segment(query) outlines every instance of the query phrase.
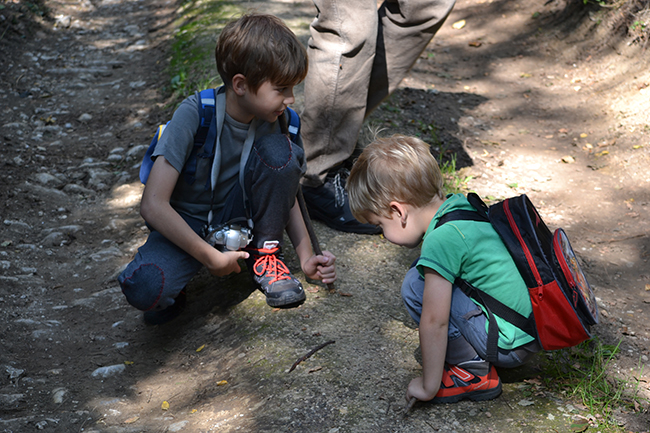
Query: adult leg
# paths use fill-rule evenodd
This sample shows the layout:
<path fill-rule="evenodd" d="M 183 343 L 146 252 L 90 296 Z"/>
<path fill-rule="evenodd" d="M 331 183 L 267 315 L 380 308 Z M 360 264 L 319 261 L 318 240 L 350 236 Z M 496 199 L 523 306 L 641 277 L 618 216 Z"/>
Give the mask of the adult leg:
<path fill-rule="evenodd" d="M 367 93 L 375 51 L 378 14 L 376 0 L 312 0 L 319 13 L 310 26 L 311 36 L 308 47 L 309 71 L 305 81 L 305 105 L 301 115 L 302 123 L 301 131 L 307 162 L 307 172 L 303 181 L 304 198 L 311 217 L 321 220 L 334 229 L 349 232 L 375 234 L 381 232 L 377 227 L 358 222 L 351 213 L 345 189 L 345 178 L 339 173 L 334 177 L 333 169 L 349 158 L 354 151 L 366 110 Z"/>
<path fill-rule="evenodd" d="M 310 26 L 311 36 L 308 46 L 309 71 L 305 81 L 305 105 L 301 115 L 302 123 L 301 129 L 308 166 L 304 182 L 305 186 L 316 187 L 322 184 L 329 170 L 345 161 L 353 153 L 366 110 L 367 91 L 374 59 L 378 17 L 376 0 L 313 0 L 318 12 L 317 16 Z"/>
<path fill-rule="evenodd" d="M 370 79 L 365 117 L 369 115 L 384 99 L 394 91 L 444 22 L 454 6 L 455 0 L 384 0 L 378 12 L 379 18 L 379 24 L 377 36 L 376 51 Z"/>

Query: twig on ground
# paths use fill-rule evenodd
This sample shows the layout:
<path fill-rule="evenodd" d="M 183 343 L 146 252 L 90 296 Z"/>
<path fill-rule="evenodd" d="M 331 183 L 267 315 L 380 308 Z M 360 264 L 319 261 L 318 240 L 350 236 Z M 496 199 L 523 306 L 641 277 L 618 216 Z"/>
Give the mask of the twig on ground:
<path fill-rule="evenodd" d="M 406 418 L 412 408 L 418 400 L 414 397 L 412 397 L 409 401 L 406 406 L 403 414 L 403 418 Z"/>
<path fill-rule="evenodd" d="M 298 359 L 292 366 L 289 371 L 290 372 L 294 370 L 297 366 L 299 364 L 313 355 L 314 353 L 330 344 L 336 343 L 334 342 L 336 341 L 332 340 L 324 343 L 318 346 L 310 351 L 305 355 Z"/>

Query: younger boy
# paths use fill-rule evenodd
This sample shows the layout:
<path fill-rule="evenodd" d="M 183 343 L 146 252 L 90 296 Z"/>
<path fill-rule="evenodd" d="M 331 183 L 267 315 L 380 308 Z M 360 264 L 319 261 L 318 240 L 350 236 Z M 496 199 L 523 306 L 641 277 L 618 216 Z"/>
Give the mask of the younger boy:
<path fill-rule="evenodd" d="M 517 367 L 539 348 L 534 337 L 497 317 L 499 330 L 497 356 L 493 365 L 486 361 L 489 351 L 486 314 L 478 303 L 467 297 L 454 282 L 459 278 L 489 294 L 527 317 L 532 309 L 526 286 L 505 246 L 490 223 L 475 221 L 452 221 L 435 228 L 442 215 L 455 210 L 474 210 L 463 194 L 443 194 L 443 178 L 427 144 L 417 138 L 396 136 L 377 140 L 365 149 L 353 166 L 347 184 L 352 212 L 358 220 L 379 226 L 388 241 L 414 249 L 421 243 L 421 256 L 407 273 L 402 288 L 402 296 L 409 314 L 419 325 L 419 334 L 422 353 L 423 376 L 411 380 L 405 398 L 444 403 L 456 402 L 466 397 L 475 401 L 495 398 L 501 393 L 501 383 L 494 367 Z"/>
<path fill-rule="evenodd" d="M 296 197 L 300 179 L 304 172 L 304 156 L 299 135 L 294 143 L 282 133 L 286 107 L 294 102 L 293 87 L 304 79 L 307 72 L 306 50 L 282 21 L 272 15 L 250 14 L 227 24 L 218 38 L 215 53 L 217 69 L 225 85 L 215 90 L 216 111 L 210 127 L 217 128 L 213 154 L 209 154 L 205 146 L 196 155 L 195 178 L 188 178 L 185 171 L 194 146 L 200 119 L 197 95 L 191 96 L 182 102 L 164 131 L 153 153 L 154 162 L 142 197 L 141 214 L 152 231 L 147 240 L 118 279 L 128 302 L 145 313 L 145 322 L 152 324 L 165 323 L 179 315 L 185 300 L 184 287 L 203 265 L 213 275 L 222 276 L 241 271 L 238 259 L 245 259 L 255 284 L 266 296 L 268 305 L 275 307 L 289 307 L 301 304 L 306 299 L 303 287 L 282 262 L 282 238 L 285 227 L 295 249 L 306 277 L 329 283 L 336 279 L 335 258 L 329 251 L 315 257 Z M 204 240 L 207 229 L 235 224 L 252 229 L 252 240 L 244 250 L 217 249 Z M 242 233 L 243 245 L 250 238 Z"/>

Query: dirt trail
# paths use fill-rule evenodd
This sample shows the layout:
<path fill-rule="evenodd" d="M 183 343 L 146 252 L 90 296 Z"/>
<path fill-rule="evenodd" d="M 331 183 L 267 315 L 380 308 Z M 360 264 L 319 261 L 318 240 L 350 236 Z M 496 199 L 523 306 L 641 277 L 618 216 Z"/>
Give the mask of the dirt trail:
<path fill-rule="evenodd" d="M 0 159 L 3 165 L 0 243 L 0 432 L 111 432 L 312 431 L 325 432 L 488 432 L 567 431 L 574 420 L 589 420 L 588 431 L 608 431 L 571 396 L 552 393 L 541 384 L 537 362 L 516 371 L 501 371 L 505 393 L 494 401 L 440 406 L 418 404 L 407 419 L 402 419 L 404 387 L 419 372 L 417 332 L 401 304 L 398 291 L 403 274 L 418 253 L 388 244 L 383 238 L 339 233 L 315 223 L 322 247 L 337 254 L 340 276 L 337 295 L 305 281 L 309 300 L 300 308 L 284 311 L 268 309 L 261 294 L 252 291 L 245 273 L 217 282 L 202 274 L 189 286 L 187 311 L 176 322 L 160 327 L 145 327 L 140 313 L 127 305 L 114 278 L 147 236 L 137 209 L 141 192 L 136 169 L 154 126 L 170 117 L 161 90 L 168 80 L 163 71 L 178 4 L 162 0 L 47 1 L 53 20 L 26 21 L 19 3 L 4 3 L 0 11 Z M 649 398 L 650 273 L 648 269 L 650 208 L 649 74 L 643 50 L 629 39 L 602 38 L 599 12 L 566 14 L 562 2 L 459 0 L 454 12 L 396 93 L 370 117 L 370 127 L 417 135 L 437 144 L 444 160 L 454 153 L 469 188 L 496 198 L 528 193 L 551 227 L 564 226 L 582 259 L 603 313 L 595 334 L 607 343 L 621 342 L 622 353 L 610 368 Z M 235 3 L 260 8 L 288 20 L 304 41 L 314 10 L 310 0 Z M 624 431 L 649 432 L 648 406 L 614 414 Z M 332 339 L 332 343 L 288 373 L 294 362 L 313 348 Z M 451 25 L 462 19 L 466 25 L 457 31 Z M 289 254 L 289 266 L 298 270 L 296 259 Z"/>

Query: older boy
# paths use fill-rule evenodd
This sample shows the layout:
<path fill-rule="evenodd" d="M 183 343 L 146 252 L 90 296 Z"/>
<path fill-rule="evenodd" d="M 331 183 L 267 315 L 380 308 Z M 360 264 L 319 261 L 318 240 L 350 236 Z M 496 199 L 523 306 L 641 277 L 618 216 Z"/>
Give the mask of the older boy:
<path fill-rule="evenodd" d="M 501 393 L 501 383 L 494 367 L 516 367 L 525 362 L 528 356 L 539 349 L 534 338 L 497 316 L 499 331 L 497 358 L 493 365 L 487 362 L 488 345 L 486 316 L 481 306 L 468 297 L 453 283 L 459 277 L 528 317 L 532 308 L 525 284 L 502 241 L 489 223 L 474 221 L 452 221 L 435 228 L 442 215 L 455 210 L 475 210 L 462 194 L 443 195 L 443 178 L 427 144 L 416 138 L 400 136 L 376 140 L 365 149 L 352 168 L 347 184 L 351 210 L 358 220 L 381 227 L 386 238 L 392 243 L 414 248 L 422 242 L 421 255 L 415 266 L 408 271 L 402 287 L 402 296 L 408 312 L 419 325 L 419 334 L 422 353 L 423 376 L 411 380 L 405 398 L 444 403 L 456 402 L 464 398 L 483 400 L 495 398 Z"/>
<path fill-rule="evenodd" d="M 315 257 L 296 198 L 300 179 L 304 172 L 304 156 L 299 135 L 293 144 L 286 135 L 280 133 L 287 106 L 294 102 L 293 87 L 304 79 L 307 72 L 306 50 L 282 21 L 272 15 L 250 14 L 227 24 L 218 38 L 215 53 L 217 69 L 225 85 L 216 90 L 216 110 L 211 127 L 217 128 L 214 154 L 200 151 L 196 160 L 196 178 L 191 180 L 182 175 L 193 148 L 200 121 L 197 96 L 188 97 L 174 113 L 153 153 L 154 162 L 142 197 L 141 214 L 152 230 L 147 240 L 118 279 L 128 302 L 145 313 L 145 322 L 152 324 L 166 323 L 180 314 L 185 298 L 184 287 L 203 265 L 212 275 L 221 276 L 240 271 L 238 259 L 245 259 L 255 285 L 266 295 L 267 303 L 274 307 L 289 307 L 301 304 L 306 299 L 303 287 L 282 261 L 281 248 L 285 227 L 295 249 L 306 277 L 329 283 L 336 279 L 335 258 L 329 251 Z M 207 228 L 237 223 L 252 230 L 252 241 L 245 250 L 218 250 L 203 239 Z"/>

